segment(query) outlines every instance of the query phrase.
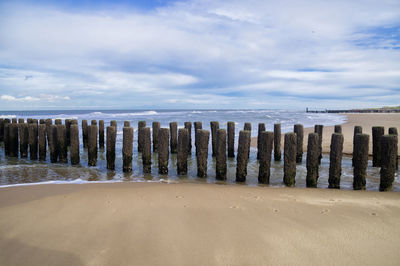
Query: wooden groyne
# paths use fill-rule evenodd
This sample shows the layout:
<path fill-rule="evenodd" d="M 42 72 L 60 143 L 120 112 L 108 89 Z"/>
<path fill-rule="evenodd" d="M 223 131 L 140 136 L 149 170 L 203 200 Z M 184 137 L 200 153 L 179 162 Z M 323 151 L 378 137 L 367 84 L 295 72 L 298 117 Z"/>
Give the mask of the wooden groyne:
<path fill-rule="evenodd" d="M 77 165 L 81 164 L 79 128 L 77 120 L 67 120 L 56 119 L 54 125 L 51 119 L 40 119 L 40 125 L 36 119 L 27 119 L 27 123 L 22 119 L 0 119 L 0 140 L 3 144 L 5 157 L 24 158 L 29 157 L 31 161 L 46 161 L 47 155 L 50 162 Z M 202 122 L 194 122 L 193 130 L 197 171 L 197 177 L 205 178 L 209 169 L 208 160 L 215 156 L 215 175 L 217 180 L 227 180 L 227 159 L 236 156 L 236 182 L 245 182 L 247 177 L 247 168 L 250 158 L 251 123 L 245 123 L 244 129 L 239 132 L 237 149 L 235 153 L 235 123 L 231 121 L 227 123 L 227 128 L 220 128 L 219 121 L 211 121 L 210 126 L 211 130 L 202 129 Z M 177 153 L 175 165 L 178 175 L 188 175 L 188 157 L 192 155 L 192 122 L 186 122 L 179 128 L 178 122 L 171 122 L 168 128 L 161 128 L 159 122 L 152 122 L 152 129 L 146 126 L 146 121 L 138 121 L 138 151 L 143 167 L 143 173 L 151 173 L 151 168 L 154 158 L 151 153 L 157 154 L 157 165 L 159 174 L 166 175 L 171 166 L 169 157 L 171 153 Z M 353 187 L 356 190 L 366 189 L 367 176 L 369 139 L 373 139 L 373 167 L 380 167 L 381 180 L 379 190 L 386 191 L 391 189 L 398 164 L 398 134 L 396 128 L 390 128 L 386 134 L 384 127 L 373 127 L 370 136 L 364 132 L 359 126 L 354 127 L 352 164 L 354 168 Z M 99 151 L 105 146 L 107 167 L 109 171 L 115 171 L 117 122 L 113 120 L 105 129 L 104 120 L 94 120 L 88 125 L 87 120 L 82 120 L 82 133 L 83 149 L 87 155 L 87 163 L 90 168 L 97 165 Z M 273 124 L 274 132 L 268 132 L 264 123 L 260 123 L 258 127 L 257 156 L 259 163 L 258 180 L 259 184 L 269 184 L 272 154 L 277 162 L 282 158 L 281 144 L 281 124 Z M 290 187 L 295 186 L 297 166 L 303 163 L 303 155 L 302 151 L 304 134 L 303 124 L 295 124 L 292 132 L 284 133 L 282 183 Z M 322 154 L 321 149 L 323 125 L 315 125 L 315 132 L 308 134 L 308 142 L 306 158 L 306 167 L 307 171 L 306 182 L 307 187 L 317 187 Z M 329 160 L 329 188 L 339 189 L 342 171 L 343 137 L 340 127 L 335 128 L 335 133 L 332 133 Z M 122 159 L 122 172 L 132 172 L 134 134 L 134 130 L 129 121 L 125 121 L 123 126 Z"/>

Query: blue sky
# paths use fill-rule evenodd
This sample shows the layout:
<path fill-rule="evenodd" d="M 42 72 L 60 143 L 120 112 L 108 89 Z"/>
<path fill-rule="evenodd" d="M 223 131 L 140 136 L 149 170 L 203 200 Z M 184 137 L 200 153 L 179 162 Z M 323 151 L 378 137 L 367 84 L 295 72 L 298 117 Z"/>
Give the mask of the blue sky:
<path fill-rule="evenodd" d="M 0 1 L 0 109 L 107 109 L 158 108 L 286 108 L 294 109 L 311 108 L 354 108 L 400 105 L 400 2 L 392 0 L 374 1 L 328 1 L 321 0 L 299 1 L 292 0 L 276 1 L 203 0 L 193 1 L 44 1 Z"/>

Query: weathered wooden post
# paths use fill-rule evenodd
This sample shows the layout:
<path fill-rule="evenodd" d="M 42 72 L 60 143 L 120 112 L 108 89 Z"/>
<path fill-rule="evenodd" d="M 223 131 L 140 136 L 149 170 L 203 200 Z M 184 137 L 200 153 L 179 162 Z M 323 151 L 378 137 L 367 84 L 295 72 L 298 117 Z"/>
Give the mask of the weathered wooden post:
<path fill-rule="evenodd" d="M 133 127 L 123 127 L 123 147 L 122 151 L 123 155 L 123 172 L 131 172 L 132 170 L 132 165 L 133 145 L 133 131 L 134 133 Z"/>
<path fill-rule="evenodd" d="M 200 129 L 198 129 L 197 132 L 198 141 L 196 150 L 197 158 L 197 176 L 202 178 L 207 177 L 207 170 L 208 150 L 208 146 L 210 134 L 210 132 L 206 130 Z"/>
<path fill-rule="evenodd" d="M 308 138 L 307 154 L 306 163 L 307 172 L 306 181 L 306 186 L 309 187 L 313 187 L 313 188 L 317 187 L 317 182 L 319 175 L 319 165 L 318 161 L 319 155 L 319 137 L 318 133 L 309 133 Z"/>
<path fill-rule="evenodd" d="M 72 122 L 71 121 L 73 120 L 69 119 L 65 119 L 65 122 L 64 122 L 66 129 L 66 145 L 69 146 L 70 146 L 70 127 Z"/>
<path fill-rule="evenodd" d="M 8 156 L 9 156 L 10 150 L 10 127 L 11 123 L 6 121 L 6 119 L 5 118 L 4 127 L 4 145 L 5 155 Z"/>
<path fill-rule="evenodd" d="M 385 135 L 381 137 L 381 159 L 380 180 L 380 184 L 379 191 L 386 191 L 391 190 L 393 182 L 395 177 L 396 167 L 398 144 L 398 136 L 393 134 L 391 135 Z"/>
<path fill-rule="evenodd" d="M 340 187 L 340 182 L 342 170 L 342 166 L 341 165 L 342 161 L 342 157 L 344 138 L 342 134 L 340 133 L 334 133 L 331 138 L 330 153 L 330 157 L 329 178 L 328 180 L 329 184 L 328 188 L 334 188 L 339 189 Z"/>
<path fill-rule="evenodd" d="M 38 124 L 38 119 L 34 119 L 33 118 L 32 123 Z"/>
<path fill-rule="evenodd" d="M 45 161 L 46 159 L 46 144 L 47 146 L 46 139 L 46 124 L 44 123 L 38 125 L 38 137 L 39 155 L 39 160 L 41 161 Z"/>
<path fill-rule="evenodd" d="M 314 133 L 317 133 L 319 137 L 319 150 L 318 163 L 321 164 L 322 156 L 322 150 L 323 134 L 323 125 L 315 125 L 314 129 Z"/>
<path fill-rule="evenodd" d="M 170 144 L 171 154 L 177 153 L 177 122 L 170 122 Z"/>
<path fill-rule="evenodd" d="M 110 122 L 110 126 L 116 127 L 115 128 L 117 132 L 117 121 L 115 120 L 111 120 Z"/>
<path fill-rule="evenodd" d="M 88 139 L 88 166 L 96 166 L 97 164 L 97 151 L 98 153 L 97 146 L 97 138 L 98 126 L 93 124 L 87 127 Z"/>
<path fill-rule="evenodd" d="M 66 143 L 66 126 L 64 125 L 57 125 L 57 137 L 58 143 L 57 141 L 58 146 L 59 160 L 60 163 L 67 163 L 68 161 L 67 151 L 68 149 Z"/>
<path fill-rule="evenodd" d="M 278 124 L 274 124 L 274 160 L 277 161 L 281 161 L 281 124 L 277 123 Z"/>
<path fill-rule="evenodd" d="M 138 152 L 142 152 L 143 150 L 143 139 L 141 131 L 141 128 L 146 127 L 146 121 L 139 121 L 138 124 Z"/>
<path fill-rule="evenodd" d="M 283 180 L 285 185 L 290 187 L 294 187 L 295 185 L 296 167 L 296 159 L 297 153 L 296 149 L 297 147 L 297 137 L 295 133 L 287 133 L 285 134 L 284 145 L 284 176 Z"/>
<path fill-rule="evenodd" d="M 373 157 L 373 167 L 380 167 L 381 165 L 381 138 L 384 134 L 384 127 L 378 126 L 374 127 L 372 127 L 372 131 Z"/>
<path fill-rule="evenodd" d="M 189 138 L 189 133 L 188 129 L 184 128 L 178 130 L 178 138 L 177 159 L 177 171 L 178 175 L 186 175 L 188 170 L 187 165 L 188 150 L 189 150 L 188 146 Z"/>
<path fill-rule="evenodd" d="M 28 124 L 26 123 L 21 123 L 19 126 L 19 130 L 20 130 L 19 134 L 20 140 L 20 157 L 23 158 L 27 158 L 28 156 L 28 151 L 29 137 L 29 133 Z"/>
<path fill-rule="evenodd" d="M 249 156 L 249 140 L 251 137 L 251 132 L 247 130 L 243 130 L 239 132 L 239 138 L 237 154 L 237 158 L 236 177 L 236 182 L 244 182 L 246 181 L 247 171 L 247 167 Z"/>
<path fill-rule="evenodd" d="M 33 119 L 31 118 L 27 118 L 27 123 L 29 124 L 33 122 Z"/>
<path fill-rule="evenodd" d="M 38 124 L 34 123 L 32 123 L 28 125 L 28 129 L 29 133 L 28 132 L 29 138 L 29 145 L 30 159 L 33 160 L 37 160 L 38 158 Z"/>
<path fill-rule="evenodd" d="M 303 125 L 301 124 L 298 124 L 294 125 L 294 133 L 296 133 L 297 138 L 296 153 L 297 151 L 296 159 L 296 163 L 302 163 L 303 149 L 304 130 Z"/>
<path fill-rule="evenodd" d="M 261 133 L 265 131 L 266 130 L 265 123 L 260 123 L 258 124 L 258 128 L 257 145 L 257 158 L 259 161 L 260 157 L 261 144 L 260 139 Z"/>
<path fill-rule="evenodd" d="M 334 133 L 342 133 L 342 126 L 340 125 L 335 125 L 334 128 Z"/>
<path fill-rule="evenodd" d="M 17 122 L 17 118 L 12 118 L 12 124 L 18 123 Z"/>
<path fill-rule="evenodd" d="M 124 127 L 130 127 L 130 121 L 124 121 Z"/>
<path fill-rule="evenodd" d="M 212 147 L 212 156 L 215 157 L 216 155 L 216 151 L 217 135 L 217 131 L 219 128 L 219 122 L 217 121 L 211 121 L 210 124 L 211 131 Z"/>
<path fill-rule="evenodd" d="M 104 149 L 104 140 L 105 142 L 104 133 L 105 128 L 104 124 L 104 120 L 99 120 L 99 147 L 100 149 Z"/>
<path fill-rule="evenodd" d="M 198 151 L 197 142 L 198 144 L 197 130 L 202 129 L 202 122 L 194 122 L 194 127 L 195 137 L 195 141 L 196 155 L 197 157 L 197 149 Z"/>
<path fill-rule="evenodd" d="M 39 124 L 46 124 L 46 119 L 40 119 L 39 122 Z"/>
<path fill-rule="evenodd" d="M 87 120 L 82 120 L 82 133 L 83 147 L 86 148 L 88 147 L 88 124 Z"/>
<path fill-rule="evenodd" d="M 353 188 L 354 190 L 358 190 L 365 189 L 366 183 L 366 171 L 368 163 L 369 140 L 369 135 L 365 134 L 359 134 L 356 134 L 355 139 L 354 165 L 354 175 Z"/>
<path fill-rule="evenodd" d="M 58 153 L 57 134 L 57 125 L 51 125 L 50 124 L 48 137 L 49 141 L 50 159 L 51 163 L 56 163 L 58 159 Z"/>
<path fill-rule="evenodd" d="M 228 157 L 233 158 L 235 157 L 234 149 L 235 133 L 235 122 L 231 121 L 230 120 L 227 124 L 228 144 Z"/>
<path fill-rule="evenodd" d="M 18 120 L 18 124 L 23 124 L 25 122 L 24 119 L 25 118 L 19 118 Z"/>
<path fill-rule="evenodd" d="M 80 163 L 80 159 L 79 142 L 79 128 L 77 124 L 71 124 L 70 127 L 70 157 L 71 165 L 76 165 Z"/>
<path fill-rule="evenodd" d="M 149 127 L 145 127 L 140 130 L 142 130 L 143 142 L 142 160 L 143 164 L 143 172 L 146 173 L 151 173 L 151 140 L 150 129 Z"/>
<path fill-rule="evenodd" d="M 188 155 L 191 154 L 192 148 L 192 133 L 191 135 L 192 127 L 192 122 L 184 122 L 184 129 L 185 127 L 188 131 Z"/>
<path fill-rule="evenodd" d="M 9 156 L 12 157 L 18 157 L 18 146 L 19 141 L 18 130 L 18 124 L 13 122 L 14 123 L 10 124 L 9 133 Z"/>
<path fill-rule="evenodd" d="M 4 141 L 4 119 L 2 118 L 0 118 L 0 142 L 3 141 Z"/>
<path fill-rule="evenodd" d="M 52 124 L 52 119 L 48 118 L 49 119 L 45 119 L 46 129 L 46 134 L 47 142 L 50 150 L 50 144 L 51 132 L 50 127 Z"/>
<path fill-rule="evenodd" d="M 114 126 L 107 126 L 106 145 L 107 152 L 106 153 L 107 165 L 107 169 L 111 170 L 115 170 L 115 160 L 116 152 L 115 154 L 116 135 L 116 127 Z"/>
<path fill-rule="evenodd" d="M 169 152 L 169 129 L 167 128 L 160 128 L 159 133 L 158 154 L 158 160 L 159 174 L 168 174 L 168 170 Z"/>
<path fill-rule="evenodd" d="M 271 160 L 273 145 L 274 136 L 273 132 L 272 132 L 265 131 L 261 133 L 259 141 L 260 143 L 260 154 L 259 165 L 258 182 L 262 184 L 269 184 L 270 176 L 270 170 Z"/>
<path fill-rule="evenodd" d="M 244 129 L 242 130 L 246 130 L 251 132 L 252 128 L 252 127 L 250 122 L 245 122 L 244 125 Z"/>
<path fill-rule="evenodd" d="M 226 151 L 226 143 L 227 133 L 225 129 L 218 129 L 217 131 L 216 152 L 216 179 L 219 180 L 226 180 L 227 176 L 227 172 Z"/>
<path fill-rule="evenodd" d="M 153 152 L 158 152 L 158 144 L 159 136 L 160 122 L 152 122 L 152 132 L 153 148 Z"/>
<path fill-rule="evenodd" d="M 62 123 L 62 119 L 55 119 L 55 125 L 61 125 Z"/>
<path fill-rule="evenodd" d="M 394 135 L 398 136 L 398 132 L 396 127 L 393 127 L 389 128 L 389 132 L 388 130 L 389 135 Z M 398 150 L 396 153 L 396 171 L 398 168 Z"/>
<path fill-rule="evenodd" d="M 362 127 L 360 126 L 356 126 L 354 127 L 353 142 L 353 153 L 352 162 L 352 166 L 354 166 L 354 160 L 355 144 L 355 138 L 356 134 L 358 134 L 362 133 Z"/>

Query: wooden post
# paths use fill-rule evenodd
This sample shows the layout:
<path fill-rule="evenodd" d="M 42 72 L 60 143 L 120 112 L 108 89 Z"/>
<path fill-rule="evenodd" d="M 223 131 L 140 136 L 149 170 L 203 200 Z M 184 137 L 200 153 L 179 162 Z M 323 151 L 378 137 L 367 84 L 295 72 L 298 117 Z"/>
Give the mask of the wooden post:
<path fill-rule="evenodd" d="M 216 152 L 216 179 L 219 180 L 226 180 L 227 176 L 226 148 L 227 134 L 226 130 L 224 129 L 218 129 L 217 131 Z"/>
<path fill-rule="evenodd" d="M 355 142 L 354 165 L 354 175 L 353 188 L 354 190 L 358 190 L 365 189 L 366 183 L 366 171 L 368 163 L 369 140 L 369 135 L 365 134 L 356 134 L 355 138 Z"/>
<path fill-rule="evenodd" d="M 210 124 L 211 131 L 212 147 L 212 156 L 215 157 L 216 155 L 216 151 L 217 135 L 217 131 L 219 128 L 219 122 L 217 121 L 211 121 Z"/>
<path fill-rule="evenodd" d="M 80 163 L 80 159 L 79 140 L 79 128 L 77 124 L 71 124 L 70 127 L 70 157 L 71 165 L 76 165 Z"/>
<path fill-rule="evenodd" d="M 130 127 L 130 121 L 124 121 L 124 127 Z"/>
<path fill-rule="evenodd" d="M 67 153 L 66 136 L 66 126 L 64 125 L 57 125 L 57 134 L 59 159 L 60 164 L 61 163 L 67 163 L 68 161 Z"/>
<path fill-rule="evenodd" d="M 380 184 L 379 191 L 386 191 L 391 190 L 393 182 L 395 178 L 396 167 L 398 144 L 398 136 L 393 134 L 391 135 L 385 135 L 381 137 L 381 161 L 380 180 Z"/>
<path fill-rule="evenodd" d="M 266 130 L 265 123 L 260 123 L 258 124 L 258 128 L 257 145 L 257 158 L 259 161 L 260 157 L 261 144 L 260 139 L 261 133 L 265 131 Z"/>
<path fill-rule="evenodd" d="M 188 155 L 191 154 L 192 148 L 192 133 L 191 135 L 192 127 L 192 122 L 184 122 L 184 129 L 185 127 L 188 131 Z"/>
<path fill-rule="evenodd" d="M 133 131 L 134 133 L 133 127 L 123 127 L 123 147 L 122 151 L 123 155 L 123 172 L 131 172 L 132 170 L 132 165 L 133 145 Z"/>
<path fill-rule="evenodd" d="M 0 142 L 3 141 L 4 141 L 4 119 L 2 118 L 0 118 Z"/>
<path fill-rule="evenodd" d="M 17 118 L 12 118 L 12 122 L 13 124 L 17 123 Z"/>
<path fill-rule="evenodd" d="M 139 121 L 138 124 L 138 152 L 142 152 L 143 150 L 143 138 L 141 134 L 141 130 L 140 129 L 144 127 L 146 127 L 146 121 Z"/>
<path fill-rule="evenodd" d="M 394 135 L 398 136 L 398 132 L 396 127 L 393 127 L 389 128 L 389 132 L 388 130 L 389 135 Z M 398 152 L 396 152 L 396 171 L 398 168 Z"/>
<path fill-rule="evenodd" d="M 19 131 L 20 143 L 20 157 L 23 158 L 27 158 L 28 156 L 28 151 L 29 137 L 29 133 L 28 124 L 26 123 L 22 123 L 19 125 L 20 133 Z"/>
<path fill-rule="evenodd" d="M 34 123 L 32 123 L 28 125 L 28 129 L 29 133 L 28 132 L 29 138 L 29 145 L 30 159 L 33 160 L 37 160 L 38 158 L 38 124 Z"/>
<path fill-rule="evenodd" d="M 83 147 L 86 148 L 88 147 L 88 124 L 87 120 L 82 120 L 82 133 Z"/>
<path fill-rule="evenodd" d="M 170 144 L 171 154 L 177 153 L 177 122 L 170 122 Z"/>
<path fill-rule="evenodd" d="M 198 144 L 197 130 L 202 129 L 202 122 L 194 122 L 194 127 L 195 137 L 195 141 L 196 155 L 197 157 L 197 149 L 198 151 L 197 142 Z"/>
<path fill-rule="evenodd" d="M 33 122 L 33 119 L 31 118 L 27 118 L 27 123 L 29 124 Z"/>
<path fill-rule="evenodd" d="M 353 153 L 352 162 L 352 166 L 354 166 L 354 161 L 355 145 L 355 138 L 356 134 L 361 134 L 362 132 L 362 127 L 360 126 L 356 126 L 354 127 L 353 140 Z"/>
<path fill-rule="evenodd" d="M 13 122 L 14 123 L 10 124 L 9 133 L 9 156 L 12 157 L 18 157 L 18 146 L 19 140 L 18 133 L 18 124 Z"/>
<path fill-rule="evenodd" d="M 342 157 L 344 138 L 342 134 L 340 133 L 334 133 L 331 138 L 330 153 L 330 157 L 329 178 L 328 180 L 329 184 L 328 188 L 333 188 L 340 189 L 340 182 L 342 170 L 342 166 L 341 165 L 342 161 Z"/>
<path fill-rule="evenodd" d="M 314 130 L 314 132 L 318 134 L 319 138 L 319 149 L 318 164 L 321 164 L 322 156 L 322 150 L 323 134 L 323 125 L 315 125 Z"/>
<path fill-rule="evenodd" d="M 259 165 L 258 182 L 262 184 L 269 184 L 270 176 L 270 170 L 272 151 L 273 147 L 274 133 L 272 132 L 265 131 L 261 133 L 259 141 L 260 145 L 260 154 Z"/>
<path fill-rule="evenodd" d="M 143 142 L 142 160 L 143 164 L 143 172 L 146 173 L 151 173 L 151 140 L 150 129 L 149 127 L 145 127 L 140 130 L 142 130 Z"/>
<path fill-rule="evenodd" d="M 116 127 L 114 126 L 107 126 L 106 145 L 107 153 L 106 151 L 107 165 L 107 169 L 111 170 L 115 170 L 115 160 L 116 152 L 115 154 L 116 135 Z"/>
<path fill-rule="evenodd" d="M 159 133 L 158 154 L 158 160 L 159 174 L 168 174 L 168 170 L 169 152 L 169 129 L 167 128 L 160 128 Z"/>
<path fill-rule="evenodd" d="M 295 133 L 287 133 L 285 134 L 284 145 L 284 176 L 283 180 L 286 186 L 293 187 L 295 186 L 296 166 L 296 162 L 297 150 L 296 152 L 297 144 L 297 137 Z"/>
<path fill-rule="evenodd" d="M 307 172 L 306 181 L 306 186 L 316 188 L 317 186 L 317 182 L 319 175 L 319 165 L 318 161 L 319 155 L 319 137 L 318 133 L 309 133 L 308 138 L 307 154 L 306 163 Z"/>
<path fill-rule="evenodd" d="M 235 135 L 235 122 L 231 121 L 230 120 L 227 124 L 228 144 L 228 157 L 233 158 L 235 157 L 234 149 Z"/>
<path fill-rule="evenodd" d="M 62 123 L 62 119 L 55 119 L 55 125 L 61 125 Z"/>
<path fill-rule="evenodd" d="M 237 157 L 236 178 L 236 182 L 244 182 L 246 181 L 247 171 L 247 167 L 249 156 L 249 141 L 251 134 L 251 132 L 247 130 L 243 130 L 239 132 L 239 140 L 237 153 Z"/>
<path fill-rule="evenodd" d="M 46 119 L 40 119 L 39 122 L 39 124 L 46 124 Z"/>
<path fill-rule="evenodd" d="M 177 171 L 178 175 L 186 175 L 188 170 L 187 163 L 188 152 L 189 148 L 188 147 L 189 137 L 189 133 L 188 129 L 184 128 L 180 129 L 179 128 L 178 137 L 177 160 Z"/>
<path fill-rule="evenodd" d="M 51 131 L 50 127 L 52 124 L 52 119 L 48 118 L 49 119 L 45 119 L 46 129 L 46 134 L 47 142 L 50 150 L 50 145 Z"/>
<path fill-rule="evenodd" d="M 274 124 L 274 160 L 277 161 L 281 161 L 281 124 L 277 123 L 278 124 Z"/>
<path fill-rule="evenodd" d="M 98 153 L 97 144 L 97 135 L 98 129 L 97 125 L 93 125 L 93 124 L 87 127 L 88 139 L 88 166 L 96 166 L 97 164 L 97 151 Z"/>
<path fill-rule="evenodd" d="M 58 153 L 57 134 L 57 125 L 51 125 L 50 124 L 48 137 L 49 141 L 50 159 L 51 163 L 56 163 L 58 159 Z"/>
<path fill-rule="evenodd" d="M 335 125 L 334 129 L 334 133 L 342 133 L 342 126 L 340 125 Z"/>
<path fill-rule="evenodd" d="M 304 130 L 303 125 L 301 124 L 298 124 L 294 125 L 294 133 L 296 133 L 297 140 L 296 149 L 297 154 L 296 157 L 296 163 L 302 163 L 303 149 Z"/>
<path fill-rule="evenodd" d="M 91 120 L 91 125 L 97 125 L 97 121 L 95 120 Z M 96 133 L 97 135 L 97 130 Z"/>
<path fill-rule="evenodd" d="M 6 121 L 6 119 L 5 118 L 4 127 L 4 144 L 5 156 L 9 156 L 10 150 L 10 127 L 11 123 Z"/>
<path fill-rule="evenodd" d="M 110 122 L 110 126 L 116 127 L 115 128 L 117 133 L 117 121 L 115 120 L 111 120 Z"/>
<path fill-rule="evenodd" d="M 160 122 L 152 122 L 152 132 L 153 148 L 153 152 L 158 152 L 158 146 L 159 134 L 160 126 Z"/>
<path fill-rule="evenodd" d="M 19 124 L 24 124 L 25 120 L 24 122 L 24 118 L 19 118 L 18 121 Z"/>
<path fill-rule="evenodd" d="M 210 132 L 206 130 L 200 129 L 198 129 L 197 132 L 198 141 L 196 150 L 197 156 L 197 176 L 203 178 L 207 177 L 207 170 L 208 150 L 208 146 L 210 134 Z"/>
<path fill-rule="evenodd" d="M 373 152 L 373 167 L 380 167 L 381 165 L 381 138 L 384 134 L 384 127 L 378 126 L 376 127 L 372 127 L 372 132 Z"/>
<path fill-rule="evenodd" d="M 100 149 L 104 149 L 104 139 L 105 141 L 104 134 L 104 128 L 105 130 L 104 124 L 104 120 L 99 120 L 99 147 Z"/>
<path fill-rule="evenodd" d="M 252 128 L 251 123 L 247 122 L 245 122 L 244 125 L 244 130 L 250 131 L 251 133 Z"/>
<path fill-rule="evenodd" d="M 39 159 L 41 161 L 45 161 L 46 159 L 46 144 L 47 146 L 46 139 L 46 124 L 44 123 L 38 125 L 38 133 Z"/>
<path fill-rule="evenodd" d="M 69 119 L 65 119 L 66 135 L 66 145 L 69 146 L 70 146 L 70 127 L 72 122 L 71 121 L 73 120 Z"/>

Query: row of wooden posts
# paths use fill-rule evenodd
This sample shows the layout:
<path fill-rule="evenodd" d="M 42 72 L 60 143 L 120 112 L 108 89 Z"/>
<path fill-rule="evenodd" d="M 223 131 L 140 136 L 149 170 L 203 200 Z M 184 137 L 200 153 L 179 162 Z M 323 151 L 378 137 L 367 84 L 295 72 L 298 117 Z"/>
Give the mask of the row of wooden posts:
<path fill-rule="evenodd" d="M 68 163 L 68 146 L 70 154 L 70 161 L 72 165 L 80 164 L 79 137 L 78 121 L 73 119 L 66 119 L 63 125 L 61 119 L 55 119 L 55 125 L 50 119 L 28 119 L 26 124 L 24 119 L 0 119 L 0 141 L 4 141 L 5 156 L 18 157 L 18 149 L 21 158 L 28 157 L 28 147 L 31 160 L 46 160 L 47 145 L 49 149 L 50 162 Z M 192 122 L 184 122 L 184 128 L 178 129 L 178 122 L 171 122 L 169 128 L 161 128 L 159 122 L 152 122 L 152 132 L 153 152 L 158 153 L 158 170 L 160 174 L 168 174 L 169 153 L 177 153 L 177 171 L 179 175 L 187 175 L 187 157 L 191 154 L 192 146 Z M 380 190 L 385 191 L 391 189 L 398 163 L 397 147 L 398 143 L 396 128 L 389 128 L 389 135 L 384 135 L 384 127 L 373 127 L 372 131 L 373 141 L 373 167 L 381 167 Z M 83 146 L 88 149 L 88 166 L 96 166 L 97 160 L 98 146 L 102 149 L 106 146 L 107 169 L 115 171 L 115 151 L 117 127 L 117 123 L 114 119 L 106 129 L 106 143 L 104 131 L 104 120 L 99 120 L 98 126 L 96 120 L 92 120 L 89 126 L 87 120 L 82 120 L 82 134 Z M 266 131 L 264 122 L 258 124 L 257 158 L 259 162 L 258 182 L 264 184 L 269 184 L 272 150 L 276 161 L 281 161 L 281 124 L 274 124 L 274 132 Z M 216 156 L 216 180 L 225 180 L 227 175 L 227 157 L 235 157 L 234 145 L 235 139 L 235 122 L 227 122 L 227 130 L 219 128 L 219 122 L 210 122 L 212 142 L 212 156 Z M 295 124 L 293 132 L 284 134 L 284 172 L 283 181 L 286 186 L 295 186 L 296 164 L 302 163 L 304 131 L 302 124 Z M 354 129 L 353 148 L 353 155 L 354 177 L 353 186 L 354 190 L 365 189 L 366 185 L 366 171 L 368 163 L 369 135 L 362 133 L 362 128 L 357 125 Z M 322 156 L 322 143 L 323 125 L 315 125 L 314 133 L 308 135 L 306 166 L 307 170 L 306 187 L 316 187 L 319 175 L 319 166 Z M 341 126 L 337 125 L 331 139 L 329 177 L 329 188 L 340 188 L 341 169 L 343 144 L 344 140 L 342 133 Z M 244 129 L 240 131 L 237 151 L 236 182 L 246 182 L 247 166 L 249 160 L 251 136 L 251 123 L 245 123 Z M 197 165 L 197 177 L 207 177 L 207 165 L 210 131 L 202 130 L 202 122 L 194 122 L 195 142 Z M 151 131 L 144 121 L 138 121 L 138 151 L 142 153 L 143 173 L 151 173 Z M 129 121 L 125 121 L 123 129 L 123 172 L 132 172 L 133 140 L 133 129 Z"/>

